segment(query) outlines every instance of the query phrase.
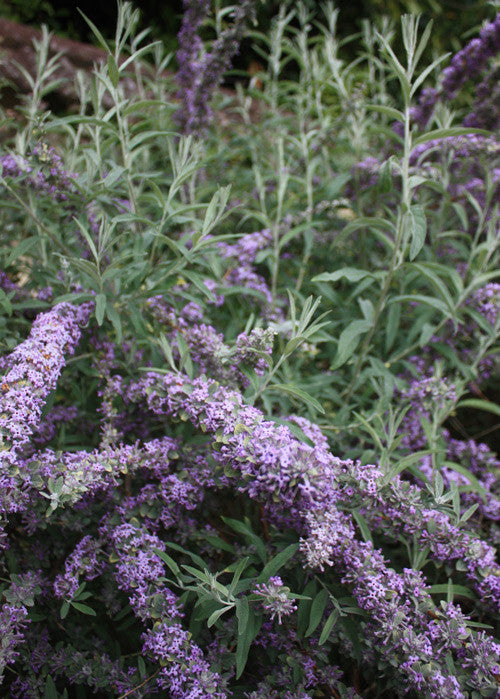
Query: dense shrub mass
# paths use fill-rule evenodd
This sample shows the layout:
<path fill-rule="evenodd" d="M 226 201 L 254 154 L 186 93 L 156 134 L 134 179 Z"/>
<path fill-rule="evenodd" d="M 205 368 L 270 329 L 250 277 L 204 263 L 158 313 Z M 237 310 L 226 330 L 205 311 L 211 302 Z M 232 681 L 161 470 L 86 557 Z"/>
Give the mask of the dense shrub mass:
<path fill-rule="evenodd" d="M 328 2 L 319 15 L 283 5 L 265 36 L 253 30 L 254 2 L 216 9 L 213 41 L 207 46 L 198 36 L 210 17 L 210 3 L 185 0 L 176 76 L 168 78 L 169 55 L 133 32 L 139 18 L 128 3 L 120 6 L 115 43 L 109 45 L 93 27 L 109 56 L 106 65 L 78 78 L 80 113 L 57 117 L 40 109 L 55 64 L 47 58 L 47 35 L 39 47 L 38 73 L 19 121 L 5 121 L 1 187 L 0 290 L 0 455 L 1 559 L 0 666 L 3 696 L 15 697 L 287 697 L 497 697 L 500 683 L 499 643 L 494 640 L 500 602 L 500 567 L 495 560 L 500 504 L 495 438 L 498 418 L 500 141 L 497 90 L 500 14 L 454 56 L 418 65 L 433 29 L 409 15 L 397 26 L 365 26 L 356 62 L 345 65 L 336 35 L 337 12 Z M 215 93 L 244 36 L 250 35 L 268 67 L 232 98 Z M 296 82 L 281 78 L 290 62 L 300 76 Z M 390 47 L 397 38 L 406 49 L 401 56 Z"/>

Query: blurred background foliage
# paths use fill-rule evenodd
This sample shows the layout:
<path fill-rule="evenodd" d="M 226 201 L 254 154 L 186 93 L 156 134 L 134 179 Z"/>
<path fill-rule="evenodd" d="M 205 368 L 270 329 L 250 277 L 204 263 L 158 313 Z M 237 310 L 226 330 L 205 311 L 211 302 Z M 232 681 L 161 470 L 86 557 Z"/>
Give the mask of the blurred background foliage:
<path fill-rule="evenodd" d="M 348 37 L 360 31 L 362 19 L 367 19 L 377 23 L 384 15 L 399 24 L 401 15 L 408 12 L 422 14 L 423 23 L 434 20 L 434 29 L 427 59 L 432 59 L 433 55 L 458 50 L 486 19 L 492 19 L 498 10 L 498 3 L 485 0 L 351 0 L 334 4 L 340 9 L 338 28 L 340 37 Z M 93 36 L 84 19 L 78 11 L 78 7 L 97 25 L 106 38 L 112 38 L 116 21 L 116 4 L 112 2 L 95 3 L 95 0 L 78 0 L 69 4 L 66 0 L 0 0 L 0 17 L 34 26 L 47 25 L 49 29 L 62 36 L 86 42 L 93 42 Z M 163 40 L 168 50 L 175 50 L 177 33 L 180 27 L 182 15 L 182 0 L 159 3 L 155 0 L 136 0 L 135 4 L 141 11 L 142 28 L 151 28 L 151 37 Z M 265 32 L 283 0 L 265 0 L 258 5 L 258 29 Z M 244 44 L 234 64 L 236 68 L 247 70 L 253 58 L 249 42 Z M 305 6 L 312 11 L 319 10 L 322 4 L 316 0 L 303 0 Z M 352 45 L 345 48 L 345 59 L 352 59 L 356 54 L 356 46 Z M 219 5 L 228 3 L 215 0 Z M 290 6 L 297 4 L 289 1 Z"/>

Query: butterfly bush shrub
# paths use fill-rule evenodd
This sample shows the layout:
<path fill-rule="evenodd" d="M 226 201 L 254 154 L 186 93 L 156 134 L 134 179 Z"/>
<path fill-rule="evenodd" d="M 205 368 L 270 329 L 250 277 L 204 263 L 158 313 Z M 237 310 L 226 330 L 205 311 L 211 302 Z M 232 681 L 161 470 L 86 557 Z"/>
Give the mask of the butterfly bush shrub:
<path fill-rule="evenodd" d="M 92 27 L 108 61 L 75 81 L 82 103 L 75 114 L 55 115 L 41 110 L 56 60 L 47 59 L 49 35 L 43 32 L 32 90 L 2 147 L 0 270 L 0 679 L 5 697 L 117 696 L 298 698 L 343 697 L 498 697 L 500 680 L 498 613 L 500 605 L 498 449 L 500 300 L 499 261 L 499 110 L 494 98 L 500 38 L 500 17 L 485 18 L 479 32 L 455 56 L 419 63 L 433 28 L 405 15 L 400 26 L 363 24 L 357 62 L 343 61 L 342 16 L 329 2 L 315 14 L 302 4 L 283 4 L 265 35 L 254 28 L 255 2 L 227 5 L 185 0 L 176 71 L 160 45 L 135 32 L 139 14 L 127 3 L 120 5 L 115 41 L 109 43 Z M 232 95 L 217 93 L 243 37 L 251 37 L 264 65 L 260 74 L 242 79 Z"/>

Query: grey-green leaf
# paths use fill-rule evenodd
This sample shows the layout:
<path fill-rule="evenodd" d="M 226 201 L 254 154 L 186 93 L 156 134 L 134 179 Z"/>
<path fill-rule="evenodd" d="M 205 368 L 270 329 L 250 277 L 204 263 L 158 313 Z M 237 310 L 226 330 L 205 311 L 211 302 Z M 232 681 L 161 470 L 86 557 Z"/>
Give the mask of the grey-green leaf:
<path fill-rule="evenodd" d="M 354 352 L 359 342 L 361 335 L 369 330 L 372 324 L 365 320 L 354 320 L 343 330 L 340 336 L 337 350 L 337 354 L 331 367 L 331 371 L 337 369 L 347 361 Z"/>
<path fill-rule="evenodd" d="M 371 272 L 350 267 L 346 267 L 333 272 L 323 273 L 316 276 L 311 280 L 314 282 L 332 282 L 337 281 L 342 278 L 344 278 L 348 281 L 352 282 L 356 282 L 368 276 L 373 276 Z"/>
<path fill-rule="evenodd" d="M 248 623 L 249 615 L 249 605 L 247 597 L 243 597 L 237 601 L 236 606 L 236 613 L 238 620 L 238 634 L 241 635 L 244 633 Z"/>
<path fill-rule="evenodd" d="M 105 295 L 100 293 L 95 296 L 95 314 L 98 325 L 101 326 L 103 323 L 105 311 L 106 309 L 107 299 Z"/>
<path fill-rule="evenodd" d="M 425 214 L 422 205 L 412 205 L 407 215 L 407 221 L 409 228 L 411 238 L 410 241 L 410 259 L 413 260 L 418 254 L 422 248 L 425 242 L 427 226 Z"/>
<path fill-rule="evenodd" d="M 338 609 L 334 609 L 329 616 L 322 630 L 318 643 L 319 646 L 323 645 L 328 639 L 334 626 L 339 618 L 340 613 Z"/>
<path fill-rule="evenodd" d="M 329 595 L 326 589 L 322 588 L 312 602 L 308 627 L 305 636 L 308 637 L 316 630 L 322 618 L 325 607 L 328 601 Z"/>
<path fill-rule="evenodd" d="M 283 567 L 288 561 L 297 551 L 299 547 L 298 543 L 288 545 L 284 550 L 280 552 L 269 561 L 264 568 L 261 573 L 256 579 L 256 583 L 260 583 L 267 582 L 271 576 L 275 575 L 279 569 Z"/>

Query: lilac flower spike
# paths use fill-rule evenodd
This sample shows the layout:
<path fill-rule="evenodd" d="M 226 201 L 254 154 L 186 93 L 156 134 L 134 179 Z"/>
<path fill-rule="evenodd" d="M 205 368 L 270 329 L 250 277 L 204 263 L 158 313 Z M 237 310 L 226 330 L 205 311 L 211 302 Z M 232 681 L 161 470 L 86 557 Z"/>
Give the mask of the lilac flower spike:
<path fill-rule="evenodd" d="M 39 425 L 44 398 L 54 389 L 65 363 L 64 354 L 73 354 L 81 334 L 80 326 L 88 321 L 93 305 L 89 303 L 78 306 L 67 303 L 60 303 L 48 312 L 39 315 L 33 324 L 29 337 L 14 350 L 8 358 L 7 366 L 10 368 L 0 382 L 0 453 L 5 460 L 13 462 L 16 453 L 25 447 L 31 434 Z"/>
<path fill-rule="evenodd" d="M 449 66 L 442 71 L 441 87 L 437 90 L 428 87 L 422 91 L 419 101 L 419 105 L 411 110 L 412 120 L 422 128 L 426 125 L 438 100 L 449 100 L 454 98 L 457 92 L 467 81 L 477 77 L 485 70 L 491 58 L 500 53 L 500 12 L 492 22 L 485 25 L 481 30 L 479 36 L 473 39 L 453 57 Z"/>
<path fill-rule="evenodd" d="M 303 534 L 301 547 L 310 565 L 323 570 L 325 565 L 332 566 L 341 574 L 343 583 L 351 585 L 357 604 L 369 614 L 364 630 L 368 645 L 384 655 L 392 665 L 397 657 L 397 671 L 406 690 L 430 691 L 433 697 L 464 697 L 457 680 L 448 669 L 447 658 L 452 653 L 463 664 L 481 667 L 482 673 L 473 684 L 476 690 L 497 688 L 497 663 L 498 645 L 485 636 L 481 648 L 469 628 L 464 639 L 449 633 L 447 617 L 433 603 L 428 587 L 421 573 L 409 569 L 396 574 L 372 543 L 357 541 L 352 516 L 336 508 L 336 503 L 343 506 L 345 475 L 351 466 L 322 449 L 299 443 L 286 427 L 266 421 L 260 410 L 244 405 L 241 395 L 204 378 L 192 381 L 180 374 L 150 375 L 130 388 L 129 398 L 137 400 L 146 394 L 149 407 L 157 414 L 182 415 L 204 431 L 214 436 L 219 449 L 213 453 L 227 475 L 236 479 L 240 491 L 264 503 L 268 513 L 277 523 L 293 526 Z M 359 469 L 363 494 L 376 495 L 381 474 L 376 467 L 352 465 Z M 449 604 L 450 610 L 465 628 L 466 620 L 458 607 Z M 350 500 L 355 493 L 356 477 L 349 482 L 352 491 Z M 493 583 L 489 593 L 498 593 Z"/>
<path fill-rule="evenodd" d="M 211 0 L 183 0 L 184 12 L 182 26 L 178 36 L 179 42 L 179 49 L 176 56 L 179 67 L 176 78 L 179 85 L 178 97 L 181 102 L 181 106 L 174 116 L 184 134 L 201 133 L 208 127 L 212 118 L 212 111 L 209 103 L 214 91 L 221 83 L 224 72 L 230 68 L 232 58 L 236 54 L 248 20 L 253 14 L 253 0 L 244 0 L 236 5 L 233 14 L 233 22 L 212 44 L 211 53 L 204 53 L 202 41 L 199 36 L 198 31 L 208 15 Z"/>
<path fill-rule="evenodd" d="M 297 606 L 293 604 L 293 600 L 287 595 L 290 591 L 288 587 L 284 586 L 282 580 L 279 576 L 274 576 L 269 579 L 268 583 L 263 583 L 257 584 L 253 593 L 263 598 L 262 604 L 263 608 L 271 614 L 271 619 L 278 618 L 278 623 L 282 624 L 282 616 L 288 616 L 297 610 Z"/>

